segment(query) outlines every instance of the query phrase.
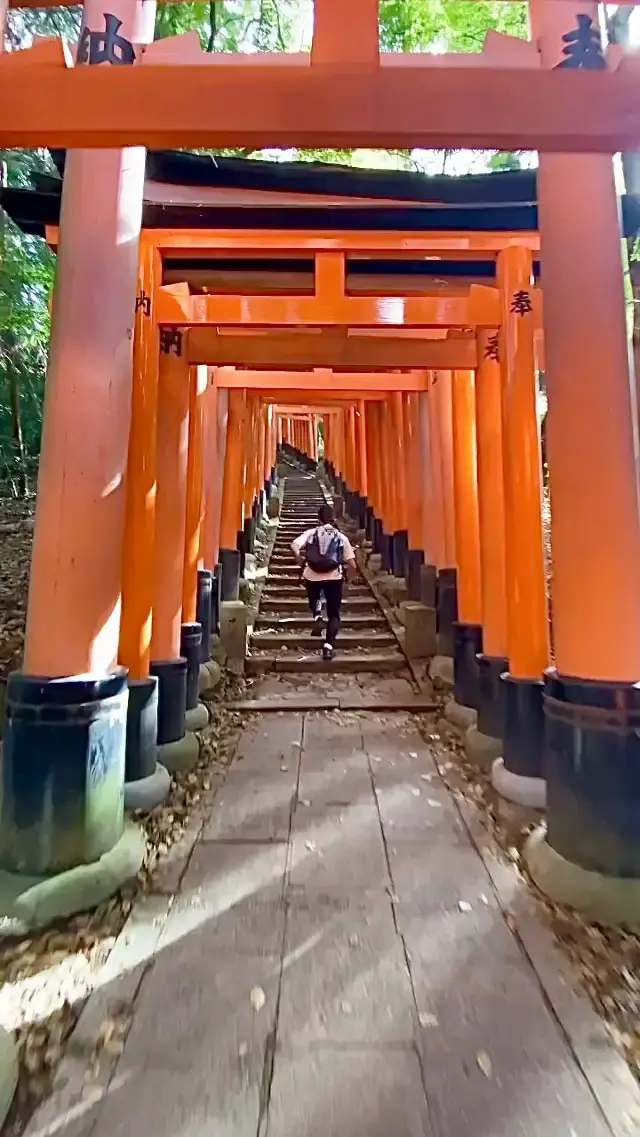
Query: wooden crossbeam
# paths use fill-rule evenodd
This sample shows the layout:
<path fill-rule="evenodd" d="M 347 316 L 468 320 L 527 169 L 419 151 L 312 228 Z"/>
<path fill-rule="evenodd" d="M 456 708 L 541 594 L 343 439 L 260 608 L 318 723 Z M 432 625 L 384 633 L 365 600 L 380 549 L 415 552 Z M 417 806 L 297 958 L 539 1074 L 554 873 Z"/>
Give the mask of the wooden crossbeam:
<path fill-rule="evenodd" d="M 419 371 L 402 373 L 382 372 L 365 372 L 361 373 L 267 370 L 247 369 L 243 370 L 220 368 L 217 373 L 217 387 L 222 388 L 250 388 L 254 390 L 286 392 L 287 398 L 294 392 L 302 392 L 306 396 L 315 390 L 324 397 L 339 395 L 356 398 L 375 393 L 385 394 L 392 391 L 415 392 L 428 390 L 427 372 Z"/>
<path fill-rule="evenodd" d="M 355 336 L 275 333 L 251 336 L 239 335 L 218 335 L 215 328 L 193 327 L 186 333 L 188 362 L 195 364 L 227 365 L 260 369 L 301 369 L 311 367 L 330 367 L 339 371 L 367 371 L 401 369 L 468 369 L 477 366 L 477 350 L 475 338 L 426 340 Z"/>
<path fill-rule="evenodd" d="M 356 69 L 346 66 L 302 67 L 278 64 L 209 66 L 190 64 L 70 68 L 42 63 L 13 67 L 8 53 L 0 62 L 0 147 L 116 147 L 142 144 L 151 149 L 183 147 L 315 147 L 528 149 L 546 152 L 609 153 L 640 148 L 640 68 L 624 65 L 613 71 L 516 69 L 484 67 L 385 67 Z"/>

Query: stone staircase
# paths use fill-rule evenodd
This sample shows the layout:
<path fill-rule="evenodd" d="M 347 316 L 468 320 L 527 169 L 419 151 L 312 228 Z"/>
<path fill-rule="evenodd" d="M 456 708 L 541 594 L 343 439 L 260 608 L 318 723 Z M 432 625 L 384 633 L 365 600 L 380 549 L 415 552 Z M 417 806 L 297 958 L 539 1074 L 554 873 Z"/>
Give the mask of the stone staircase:
<path fill-rule="evenodd" d="M 269 671 L 306 672 L 319 671 L 397 673 L 404 669 L 406 661 L 399 648 L 397 641 L 368 585 L 359 575 L 350 582 L 342 607 L 342 622 L 334 659 L 328 662 L 321 658 L 321 640 L 311 637 L 312 621 L 304 589 L 300 581 L 300 572 L 290 548 L 291 542 L 305 530 L 317 524 L 318 509 L 326 498 L 317 478 L 293 471 L 285 480 L 280 521 L 260 601 L 259 611 L 250 641 L 246 665 L 247 674 L 260 674 Z"/>

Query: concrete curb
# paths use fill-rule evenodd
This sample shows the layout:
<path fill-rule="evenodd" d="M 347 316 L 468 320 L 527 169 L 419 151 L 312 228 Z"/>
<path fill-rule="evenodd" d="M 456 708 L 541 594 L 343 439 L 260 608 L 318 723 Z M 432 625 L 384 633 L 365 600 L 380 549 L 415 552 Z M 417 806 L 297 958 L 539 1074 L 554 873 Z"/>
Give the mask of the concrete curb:
<path fill-rule="evenodd" d="M 10 935 L 23 930 L 27 933 L 46 926 L 57 919 L 70 916 L 81 911 L 93 909 L 112 896 L 125 884 L 135 878 L 141 867 L 146 850 L 146 839 L 143 831 L 137 825 L 127 822 L 120 840 L 96 862 L 80 865 L 51 877 L 25 877 L 6 872 L 0 872 L 0 914 L 7 917 L 10 925 L 6 930 Z"/>
<path fill-rule="evenodd" d="M 530 777 L 516 774 L 506 768 L 502 757 L 497 757 L 493 763 L 492 768 L 492 783 L 495 790 L 508 801 L 529 808 L 544 810 L 546 806 L 546 781 L 541 778 Z"/>
<path fill-rule="evenodd" d="M 133 811 L 149 811 L 166 800 L 170 791 L 171 783 L 171 777 L 167 769 L 162 764 L 157 763 L 154 773 L 145 778 L 126 783 L 124 789 L 124 797 L 125 809 Z"/>
<path fill-rule="evenodd" d="M 432 660 L 429 667 L 429 675 L 436 689 L 443 690 L 451 690 L 454 684 L 453 657 L 437 655 Z"/>
<path fill-rule="evenodd" d="M 481 733 L 475 725 L 466 730 L 464 741 L 464 747 L 467 758 L 486 772 L 492 771 L 494 761 L 502 756 L 503 744 L 502 740 Z"/>
<path fill-rule="evenodd" d="M 449 723 L 461 731 L 464 732 L 476 725 L 477 719 L 477 714 L 476 710 L 467 706 L 460 704 L 453 698 L 449 698 L 445 706 L 444 716 Z"/>
<path fill-rule="evenodd" d="M 207 708 L 203 703 L 199 703 L 196 707 L 187 710 L 185 716 L 185 725 L 186 731 L 194 733 L 205 729 L 209 724 L 209 713 Z"/>
<path fill-rule="evenodd" d="M 618 878 L 585 869 L 568 861 L 551 848 L 546 839 L 546 826 L 542 825 L 530 835 L 524 849 L 525 862 L 533 880 L 542 893 L 554 901 L 574 908 L 589 919 L 610 927 L 624 926 L 638 932 L 640 928 L 640 880 L 636 878 Z"/>
<path fill-rule="evenodd" d="M 157 759 L 171 774 L 190 772 L 196 765 L 199 759 L 200 749 L 200 742 L 195 734 L 188 732 L 179 740 L 157 746 Z"/>

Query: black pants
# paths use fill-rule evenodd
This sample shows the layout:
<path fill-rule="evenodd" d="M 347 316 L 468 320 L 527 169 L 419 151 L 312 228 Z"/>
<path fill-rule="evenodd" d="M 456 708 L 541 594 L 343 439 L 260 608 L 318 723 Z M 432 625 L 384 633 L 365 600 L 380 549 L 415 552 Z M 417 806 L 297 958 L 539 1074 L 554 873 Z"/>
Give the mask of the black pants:
<path fill-rule="evenodd" d="M 327 630 L 325 639 L 328 644 L 334 646 L 340 627 L 340 615 L 343 591 L 343 580 L 311 581 L 305 580 L 310 611 L 314 617 L 321 614 L 321 598 L 324 593 L 327 611 Z"/>

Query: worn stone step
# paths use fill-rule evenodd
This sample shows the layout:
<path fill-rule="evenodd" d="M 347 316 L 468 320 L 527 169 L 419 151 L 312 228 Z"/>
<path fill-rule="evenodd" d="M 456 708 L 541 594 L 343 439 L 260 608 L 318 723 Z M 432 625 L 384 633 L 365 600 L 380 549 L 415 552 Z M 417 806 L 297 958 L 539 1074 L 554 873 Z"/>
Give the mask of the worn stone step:
<path fill-rule="evenodd" d="M 335 657 L 331 661 L 324 660 L 321 654 L 299 656 L 293 652 L 280 656 L 276 654 L 252 655 L 245 660 L 245 672 L 250 675 L 256 675 L 272 671 L 305 673 L 320 672 L 324 673 L 333 672 L 356 674 L 368 672 L 380 673 L 399 672 L 405 669 L 405 660 L 399 652 L 385 654 L 379 653 L 364 653 L 342 654 L 337 649 Z"/>
<path fill-rule="evenodd" d="M 251 640 L 252 647 L 261 649 L 278 651 L 284 649 L 300 648 L 306 650 L 318 649 L 322 641 L 319 637 L 314 637 L 301 631 L 297 633 L 279 632 L 275 633 L 265 632 L 252 633 Z M 379 648 L 396 646 L 396 640 L 391 632 L 349 633 L 341 630 L 338 643 L 340 650 L 362 648 L 374 650 Z"/>
<path fill-rule="evenodd" d="M 280 616 L 268 613 L 258 614 L 255 625 L 256 628 L 263 628 L 289 630 L 308 630 L 312 627 L 313 619 L 308 612 Z M 356 631 L 362 629 L 375 629 L 386 630 L 388 626 L 382 614 L 377 610 L 361 614 L 341 612 L 341 624 L 342 628 Z"/>
<path fill-rule="evenodd" d="M 267 583 L 264 588 L 262 594 L 265 599 L 291 599 L 301 595 L 303 586 L 301 582 L 294 581 L 289 587 L 283 586 L 279 583 L 276 586 L 267 579 Z M 351 584 L 346 598 L 367 598 L 373 608 L 375 601 L 366 585 L 355 585 Z M 305 597 L 307 593 L 302 593 Z"/>
<path fill-rule="evenodd" d="M 263 591 L 261 599 L 261 611 L 281 613 L 300 612 L 308 611 L 308 602 L 303 593 L 298 598 L 282 597 L 270 597 Z M 374 603 L 371 596 L 349 596 L 343 601 L 342 610 L 346 613 L 374 608 Z"/>

